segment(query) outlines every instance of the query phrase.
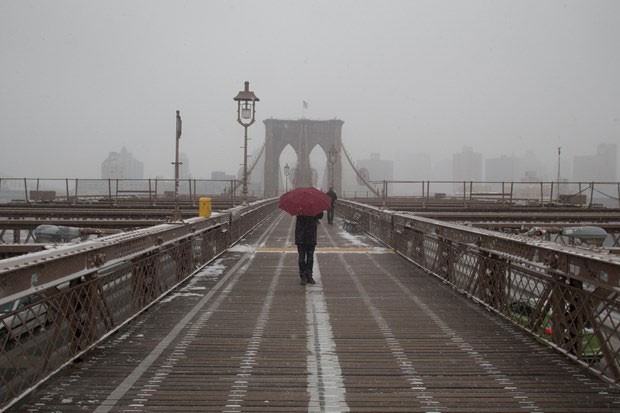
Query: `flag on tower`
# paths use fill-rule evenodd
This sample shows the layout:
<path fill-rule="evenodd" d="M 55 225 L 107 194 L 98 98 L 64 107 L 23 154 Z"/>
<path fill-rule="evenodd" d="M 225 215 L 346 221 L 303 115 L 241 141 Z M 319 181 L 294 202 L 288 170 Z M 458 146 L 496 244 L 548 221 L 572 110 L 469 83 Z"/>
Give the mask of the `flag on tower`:
<path fill-rule="evenodd" d="M 304 99 L 303 101 L 303 109 L 308 109 L 308 101 L 307 103 Z"/>

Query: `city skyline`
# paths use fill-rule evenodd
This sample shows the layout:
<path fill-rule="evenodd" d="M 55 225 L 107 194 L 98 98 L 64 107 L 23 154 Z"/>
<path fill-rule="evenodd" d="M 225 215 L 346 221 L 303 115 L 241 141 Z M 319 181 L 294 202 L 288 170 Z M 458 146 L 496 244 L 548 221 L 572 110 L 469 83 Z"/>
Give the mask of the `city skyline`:
<path fill-rule="evenodd" d="M 594 142 L 616 142 L 620 134 L 620 52 L 618 48 L 620 2 L 606 0 L 490 2 L 481 0 L 428 2 L 360 0 L 292 2 L 282 0 L 186 2 L 111 1 L 103 3 L 60 0 L 51 3 L 8 0 L 0 3 L 0 47 L 3 51 L 3 63 L 0 67 L 0 138 L 4 146 L 0 159 L 0 173 L 15 176 L 98 176 L 92 165 L 101 162 L 101 154 L 124 146 L 145 164 L 144 176 L 170 176 L 175 144 L 175 114 L 178 109 L 183 119 L 181 150 L 189 154 L 193 176 L 206 178 L 213 169 L 233 172 L 243 160 L 243 129 L 237 124 L 234 98 L 247 80 L 258 97 L 256 123 L 248 129 L 250 154 L 261 148 L 265 119 L 343 119 L 342 140 L 356 161 L 373 152 L 381 152 L 383 158 L 404 161 L 404 153 L 427 153 L 435 167 L 466 144 L 490 158 L 533 150 L 545 165 L 555 164 L 558 145 L 567 166 L 575 156 L 593 152 Z M 253 27 L 255 35 L 249 36 L 237 27 Z"/>
<path fill-rule="evenodd" d="M 477 176 L 470 176 L 465 173 L 460 180 L 495 181 L 510 180 L 521 181 L 525 179 L 552 181 L 556 180 L 557 166 L 557 151 L 555 161 L 546 166 L 531 149 L 527 149 L 518 154 L 501 154 L 495 157 L 489 157 L 475 148 L 464 145 L 467 150 L 480 154 L 480 169 Z M 454 156 L 462 152 L 462 147 L 461 152 L 447 153 L 445 158 L 433 161 L 426 153 L 412 153 L 409 160 L 403 161 L 384 158 L 380 151 L 371 151 L 364 157 L 355 161 L 358 167 L 366 167 L 373 159 L 373 155 L 378 157 L 373 160 L 393 161 L 395 169 L 388 180 L 445 180 L 447 177 L 436 177 L 435 166 L 445 160 L 453 161 Z M 592 152 L 574 156 L 571 160 L 562 158 L 564 166 L 561 176 L 563 180 L 589 181 L 597 176 L 595 171 L 581 178 L 573 172 L 575 162 L 577 158 L 583 158 L 589 160 L 601 154 L 601 147 L 607 149 L 602 152 L 614 159 L 617 166 L 617 145 L 607 142 L 602 142 L 594 146 Z M 182 152 L 180 156 L 183 163 L 180 175 L 182 179 L 194 178 L 199 179 L 221 179 L 213 178 L 213 174 L 233 176 L 240 171 L 223 170 L 211 170 L 208 175 L 203 177 L 193 176 L 189 169 L 190 159 L 188 155 Z M 498 172 L 489 173 L 489 161 L 494 161 L 493 170 L 509 167 L 515 171 L 509 176 L 504 175 L 505 179 L 496 176 Z M 403 162 L 408 163 L 418 173 L 406 174 L 397 165 Z M 145 176 L 143 178 L 172 178 L 174 173 L 171 167 L 171 175 Z M 415 165 L 425 159 L 430 167 L 416 169 Z M 593 179 L 599 181 L 617 181 L 617 177 L 612 180 L 609 176 L 605 179 Z M 594 158 L 590 169 L 601 164 Z M 452 180 L 458 180 L 452 171 Z M 610 149 L 615 150 L 615 158 L 610 150 Z M 262 177 L 257 177 L 252 180 L 262 180 Z M 345 168 L 351 168 L 345 161 Z M 384 179 L 383 174 L 377 179 Z M 527 172 L 537 172 L 532 175 Z M 259 171 L 254 174 L 259 174 L 263 171 Z M 519 165 L 512 164 L 517 161 Z M 616 176 L 618 171 L 615 166 Z"/>

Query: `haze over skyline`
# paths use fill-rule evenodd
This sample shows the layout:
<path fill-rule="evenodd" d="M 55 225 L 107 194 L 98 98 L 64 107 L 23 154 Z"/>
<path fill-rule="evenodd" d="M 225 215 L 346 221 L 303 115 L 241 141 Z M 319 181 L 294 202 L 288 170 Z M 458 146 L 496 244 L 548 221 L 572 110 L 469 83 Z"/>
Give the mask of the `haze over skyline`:
<path fill-rule="evenodd" d="M 234 174 L 242 161 L 243 128 L 236 123 L 236 106 L 232 99 L 247 81 L 261 100 L 257 106 L 257 121 L 250 129 L 250 153 L 264 142 L 264 118 L 295 119 L 302 116 L 302 101 L 308 101 L 307 119 L 343 119 L 343 141 L 355 160 L 379 151 L 384 159 L 402 160 L 410 154 L 427 153 L 436 163 L 469 145 L 486 157 L 523 154 L 531 148 L 546 163 L 555 163 L 558 145 L 567 163 L 577 154 L 593 154 L 598 143 L 617 142 L 620 135 L 620 48 L 616 45 L 620 35 L 620 2 L 614 1 L 274 1 L 232 1 L 37 2 L 33 1 L 5 1 L 0 4 L 0 137 L 2 144 L 0 173 L 20 177 L 99 177 L 101 163 L 109 152 L 125 148 L 144 163 L 145 177 L 173 176 L 175 111 L 180 109 L 183 120 L 182 152 L 188 154 L 194 178 L 208 178 L 215 169 Z"/>

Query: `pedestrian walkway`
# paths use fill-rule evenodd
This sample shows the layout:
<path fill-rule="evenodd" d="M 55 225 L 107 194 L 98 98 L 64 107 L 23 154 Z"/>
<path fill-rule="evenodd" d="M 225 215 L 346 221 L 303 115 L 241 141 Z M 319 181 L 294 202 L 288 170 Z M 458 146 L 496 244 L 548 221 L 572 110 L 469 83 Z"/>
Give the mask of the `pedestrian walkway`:
<path fill-rule="evenodd" d="M 15 411 L 177 412 L 204 411 L 233 412 L 261 411 L 272 412 L 379 412 L 620 412 L 620 391 L 538 343 L 504 319 L 458 293 L 367 236 L 346 233 L 338 219 L 333 226 L 321 221 L 314 273 L 316 284 L 303 286 L 298 281 L 293 218 L 279 211 L 186 283 L 101 344 L 81 362 L 70 365 L 11 409 Z"/>

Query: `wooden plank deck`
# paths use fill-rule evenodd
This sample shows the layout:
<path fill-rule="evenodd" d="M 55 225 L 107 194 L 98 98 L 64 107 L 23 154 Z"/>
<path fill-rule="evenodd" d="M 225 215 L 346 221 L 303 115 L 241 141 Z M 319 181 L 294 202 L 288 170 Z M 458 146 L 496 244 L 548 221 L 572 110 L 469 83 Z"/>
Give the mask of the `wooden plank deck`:
<path fill-rule="evenodd" d="M 481 307 L 372 240 L 342 231 L 340 221 L 328 226 L 325 219 L 320 226 L 315 268 L 316 285 L 301 286 L 297 274 L 297 256 L 293 243 L 293 218 L 276 213 L 259 228 L 180 288 L 90 352 L 83 361 L 66 368 L 13 407 L 12 411 L 48 412 L 57 411 L 189 412 L 194 411 L 244 412 L 253 411 L 286 412 L 305 411 L 416 412 L 620 412 L 620 389 L 596 378 L 552 350 L 543 347 L 507 321 Z"/>

